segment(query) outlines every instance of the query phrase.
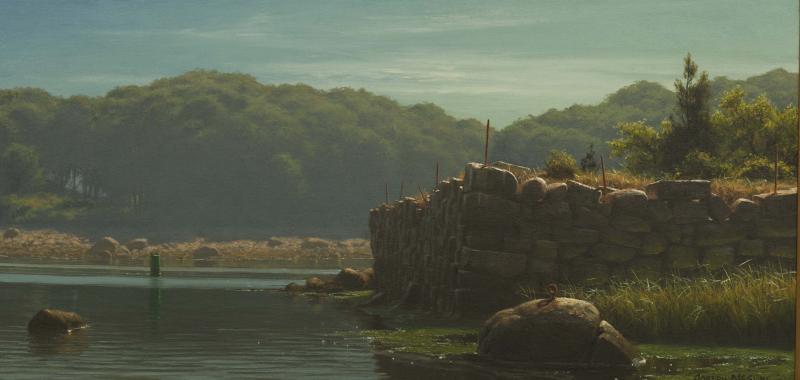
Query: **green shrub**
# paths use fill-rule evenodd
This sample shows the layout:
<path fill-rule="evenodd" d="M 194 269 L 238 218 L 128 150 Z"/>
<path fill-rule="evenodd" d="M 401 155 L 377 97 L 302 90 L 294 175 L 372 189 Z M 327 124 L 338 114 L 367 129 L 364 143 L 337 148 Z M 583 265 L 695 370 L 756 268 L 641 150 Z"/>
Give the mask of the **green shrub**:
<path fill-rule="evenodd" d="M 545 170 L 549 178 L 558 179 L 569 179 L 574 178 L 578 170 L 577 162 L 570 154 L 564 151 L 560 151 L 552 150 L 545 164 Z"/>
<path fill-rule="evenodd" d="M 740 177 L 752 179 L 772 179 L 774 176 L 774 161 L 768 159 L 762 156 L 751 156 L 746 159 L 736 172 L 737 177 Z M 783 162 L 779 162 L 778 165 L 779 178 L 789 178 L 793 177 L 792 168 L 787 165 Z"/>

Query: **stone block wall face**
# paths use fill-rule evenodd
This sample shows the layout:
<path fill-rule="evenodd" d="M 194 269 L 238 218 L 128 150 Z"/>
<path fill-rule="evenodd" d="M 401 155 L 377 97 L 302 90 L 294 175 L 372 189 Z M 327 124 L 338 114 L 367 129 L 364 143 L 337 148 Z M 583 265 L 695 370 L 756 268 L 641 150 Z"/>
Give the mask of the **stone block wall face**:
<path fill-rule="evenodd" d="M 796 189 L 737 200 L 731 207 L 711 192 L 708 181 L 661 181 L 647 186 L 646 191 L 628 189 L 602 193 L 599 189 L 573 181 L 547 184 L 539 178 L 529 179 L 520 185 L 511 171 L 472 163 L 467 165 L 464 180 L 453 178 L 441 182 L 426 200 L 407 198 L 370 210 L 371 245 L 378 288 L 390 299 L 444 313 L 503 307 L 514 302 L 521 285 L 541 291 L 550 282 L 602 286 L 614 279 L 640 278 L 656 281 L 673 274 L 689 276 L 743 264 L 794 267 L 796 258 Z"/>

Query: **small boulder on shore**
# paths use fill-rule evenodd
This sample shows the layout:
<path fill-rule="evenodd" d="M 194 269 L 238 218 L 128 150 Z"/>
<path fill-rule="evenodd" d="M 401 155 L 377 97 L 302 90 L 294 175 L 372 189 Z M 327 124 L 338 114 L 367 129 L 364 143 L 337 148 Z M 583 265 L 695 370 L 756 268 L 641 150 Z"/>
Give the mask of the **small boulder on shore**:
<path fill-rule="evenodd" d="M 124 245 L 127 249 L 131 251 L 142 250 L 148 247 L 149 243 L 148 239 L 144 238 L 137 238 L 128 241 Z"/>
<path fill-rule="evenodd" d="M 3 237 L 5 239 L 13 239 L 19 236 L 20 236 L 21 232 L 19 229 L 15 228 L 9 228 L 4 232 Z"/>
<path fill-rule="evenodd" d="M 360 271 L 352 268 L 344 268 L 335 277 L 331 278 L 310 277 L 305 280 L 305 285 L 293 283 L 288 284 L 285 288 L 286 291 L 295 293 L 298 292 L 336 292 L 341 291 L 370 289 L 374 288 L 374 272 L 372 268 L 365 269 Z"/>
<path fill-rule="evenodd" d="M 636 356 L 635 348 L 612 326 L 601 319 L 598 309 L 592 304 L 586 301 L 569 298 L 531 300 L 512 308 L 499 311 L 486 321 L 479 335 L 478 354 L 497 360 L 543 363 L 575 364 L 605 366 L 630 366 Z"/>
<path fill-rule="evenodd" d="M 216 248 L 207 246 L 203 246 L 195 250 L 192 254 L 193 259 L 198 260 L 206 260 L 219 255 L 219 250 Z"/>
<path fill-rule="evenodd" d="M 334 279 L 333 282 L 340 287 L 349 290 L 353 290 L 366 289 L 371 287 L 374 277 L 374 273 L 371 268 L 361 271 L 356 270 L 352 268 L 345 268 L 340 271 Z"/>
<path fill-rule="evenodd" d="M 55 309 L 42 309 L 34 315 L 28 324 L 28 331 L 31 333 L 68 333 L 72 331 L 86 327 L 87 323 L 78 313 L 71 312 Z"/>
<path fill-rule="evenodd" d="M 101 262 L 105 262 L 110 261 L 113 257 L 117 250 L 120 245 L 116 240 L 111 237 L 103 237 L 92 246 L 87 253 L 88 258 L 93 261 Z"/>

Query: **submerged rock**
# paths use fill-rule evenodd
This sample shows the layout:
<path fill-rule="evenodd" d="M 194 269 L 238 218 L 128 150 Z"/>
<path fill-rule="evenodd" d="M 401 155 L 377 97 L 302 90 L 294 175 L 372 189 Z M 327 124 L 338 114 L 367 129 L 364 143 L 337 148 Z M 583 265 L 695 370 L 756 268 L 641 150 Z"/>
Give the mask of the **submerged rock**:
<path fill-rule="evenodd" d="M 284 290 L 288 292 L 295 293 L 301 292 L 306 288 L 302 285 L 298 284 L 294 282 L 290 282 L 292 283 L 287 284 Z"/>
<path fill-rule="evenodd" d="M 623 336 L 608 323 L 601 320 L 599 310 L 590 302 L 569 298 L 553 298 L 532 300 L 511 308 L 499 311 L 486 321 L 479 335 L 478 354 L 498 360 L 542 363 L 581 364 L 623 366 L 631 364 L 636 354 L 635 349 Z"/>
<path fill-rule="evenodd" d="M 72 331 L 86 327 L 87 323 L 79 314 L 56 309 L 42 309 L 34 315 L 28 324 L 28 331 L 32 333 L 68 333 Z"/>

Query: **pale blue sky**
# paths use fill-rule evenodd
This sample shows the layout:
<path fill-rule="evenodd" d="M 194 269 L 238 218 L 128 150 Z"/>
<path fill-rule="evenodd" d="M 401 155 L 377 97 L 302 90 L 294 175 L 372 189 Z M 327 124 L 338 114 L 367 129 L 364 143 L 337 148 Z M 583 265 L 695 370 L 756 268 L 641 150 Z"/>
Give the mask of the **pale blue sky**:
<path fill-rule="evenodd" d="M 496 125 L 504 125 L 519 117 L 575 103 L 595 103 L 617 88 L 643 78 L 669 85 L 680 73 L 682 56 L 690 50 L 702 68 L 714 75 L 742 78 L 779 67 L 797 71 L 797 0 L 668 0 L 390 1 L 319 0 L 265 1 L 17 1 L 0 1 L 0 87 L 37 86 L 59 95 L 83 94 L 98 95 L 122 84 L 144 84 L 156 78 L 175 75 L 196 68 L 248 73 L 265 83 L 305 83 L 325 89 L 339 86 L 362 87 L 407 104 L 431 100 L 458 117 L 493 118 Z"/>

